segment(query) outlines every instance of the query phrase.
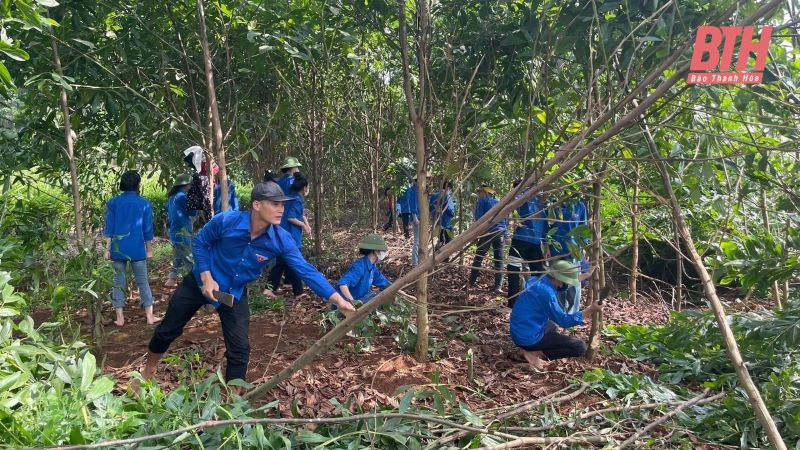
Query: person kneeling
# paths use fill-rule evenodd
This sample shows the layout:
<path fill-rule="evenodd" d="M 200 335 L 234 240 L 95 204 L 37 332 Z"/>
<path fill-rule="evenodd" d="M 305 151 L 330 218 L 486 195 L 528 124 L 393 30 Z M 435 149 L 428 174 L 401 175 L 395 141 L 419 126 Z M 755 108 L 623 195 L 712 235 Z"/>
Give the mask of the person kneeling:
<path fill-rule="evenodd" d="M 358 301 L 365 303 L 377 295 L 378 291 L 372 291 L 373 285 L 381 290 L 387 288 L 391 283 L 381 272 L 376 263 L 383 260 L 387 255 L 388 248 L 383 238 L 376 234 L 369 234 L 364 237 L 359 245 L 359 251 L 362 257 L 354 262 L 337 284 L 338 290 L 344 298 L 351 302 Z"/>
<path fill-rule="evenodd" d="M 526 284 L 524 292 L 514 304 L 510 318 L 510 335 L 515 345 L 521 349 L 524 357 L 531 365 L 540 370 L 544 368 L 543 355 L 550 359 L 555 359 L 584 356 L 587 346 L 583 340 L 570 336 L 560 334 L 556 330 L 556 325 L 566 328 L 585 324 L 584 317 L 602 311 L 602 306 L 595 304 L 588 306 L 583 312 L 579 311 L 572 314 L 566 313 L 558 302 L 556 292 L 571 286 L 580 287 L 579 268 L 564 260 L 553 262 L 545 274 L 530 279 Z"/>

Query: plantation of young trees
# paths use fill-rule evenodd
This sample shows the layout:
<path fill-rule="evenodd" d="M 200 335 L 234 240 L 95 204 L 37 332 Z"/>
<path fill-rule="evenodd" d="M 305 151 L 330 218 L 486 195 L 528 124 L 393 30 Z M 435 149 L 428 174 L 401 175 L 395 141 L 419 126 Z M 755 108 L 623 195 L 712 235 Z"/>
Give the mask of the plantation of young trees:
<path fill-rule="evenodd" d="M 795 0 L 667 0 L 325 1 L 181 0 L 175 1 L 11 0 L 0 3 L 0 394 L 0 447 L 5 448 L 628 448 L 800 448 L 800 86 L 800 4 Z M 267 170 L 277 172 L 286 157 L 297 157 L 310 184 L 304 210 L 314 232 L 304 237 L 303 253 L 333 284 L 357 257 L 357 244 L 366 233 L 383 233 L 390 255 L 379 267 L 393 283 L 347 318 L 332 311 L 310 291 L 302 297 L 262 295 L 267 277 L 249 286 L 252 349 L 246 382 L 224 382 L 225 346 L 216 314 L 198 314 L 171 348 L 153 381 L 140 375 L 153 330 L 136 307 L 139 296 L 131 280 L 124 327 L 112 324 L 112 268 L 104 256 L 103 230 L 108 200 L 119 193 L 119 175 L 136 169 L 143 177 L 141 195 L 152 203 L 156 236 L 148 270 L 157 313 L 163 315 L 173 290 L 163 285 L 173 259 L 165 225 L 167 194 L 177 176 L 188 173 L 183 150 L 200 145 L 208 164 L 218 164 L 223 209 L 228 208 L 227 180 L 234 181 L 243 209 L 250 209 L 250 191 Z M 551 361 L 545 371 L 531 371 L 510 340 L 505 296 L 492 291 L 493 266 L 486 260 L 477 286 L 467 286 L 477 240 L 536 194 L 553 207 L 580 197 L 588 207 L 588 222 L 574 231 L 593 268 L 581 302 L 587 307 L 609 291 L 603 311 L 567 333 L 589 341 L 586 357 Z M 761 84 L 687 84 L 698 26 L 751 26 L 772 31 Z M 419 195 L 419 265 L 409 262 L 413 237 L 405 237 L 399 220 L 385 230 L 385 189 L 399 196 L 413 179 Z M 440 246 L 428 196 L 450 181 L 455 202 L 454 239 Z M 497 191 L 498 205 L 476 221 L 473 213 L 475 189 L 487 183 Z M 732 49 L 731 72 L 738 61 L 740 40 L 719 46 Z M 749 72 L 760 55 L 750 54 Z"/>

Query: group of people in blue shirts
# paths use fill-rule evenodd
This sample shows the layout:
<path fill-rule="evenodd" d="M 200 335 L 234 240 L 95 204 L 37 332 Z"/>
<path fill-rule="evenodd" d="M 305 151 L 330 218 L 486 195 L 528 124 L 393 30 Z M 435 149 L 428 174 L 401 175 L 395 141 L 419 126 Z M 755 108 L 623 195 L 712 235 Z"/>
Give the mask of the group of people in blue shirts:
<path fill-rule="evenodd" d="M 558 333 L 555 323 L 565 328 L 584 323 L 581 311 L 581 287 L 589 276 L 591 267 L 583 249 L 589 241 L 580 235 L 578 228 L 589 224 L 586 205 L 579 198 L 570 198 L 552 206 L 535 195 L 516 209 L 514 229 L 510 231 L 507 217 L 494 221 L 486 233 L 478 238 L 467 285 L 473 289 L 480 275 L 482 263 L 491 248 L 493 256 L 493 292 L 503 294 L 504 274 L 508 276 L 507 304 L 510 309 L 510 332 L 512 339 L 522 350 L 527 361 L 537 368 L 543 367 L 542 356 L 552 359 L 584 355 L 587 345 L 579 339 Z M 454 210 L 451 185 L 447 182 L 443 189 L 435 191 L 430 198 L 431 221 L 441 227 L 439 242 L 445 243 L 452 239 Z M 410 224 L 414 235 L 411 258 L 412 267 L 418 263 L 419 233 L 417 190 L 415 183 L 407 187 L 397 199 L 398 209 L 406 238 Z M 480 220 L 497 205 L 496 190 L 489 184 L 483 184 L 477 189 L 473 215 L 475 221 Z M 511 231 L 511 240 L 506 264 L 504 269 L 505 244 Z M 600 306 L 594 305 L 589 313 L 599 311 Z M 517 196 L 524 196 L 528 189 L 524 189 Z M 523 282 L 523 274 L 529 275 L 527 282 Z M 518 187 L 519 179 L 513 186 Z"/>
<path fill-rule="evenodd" d="M 105 230 L 107 253 L 115 268 L 115 285 L 112 298 L 117 314 L 116 325 L 123 326 L 124 291 L 126 266 L 131 264 L 141 295 L 140 306 L 145 312 L 148 323 L 158 323 L 149 344 L 143 377 L 152 378 L 164 354 L 198 310 L 205 305 L 212 305 L 219 316 L 226 347 L 226 380 L 245 379 L 249 360 L 249 310 L 246 287 L 268 269 L 270 286 L 265 294 L 274 296 L 284 276 L 296 295 L 301 295 L 304 281 L 314 293 L 347 316 L 354 311 L 354 303 L 368 301 L 391 283 L 381 272 L 378 265 L 387 256 L 388 248 L 382 236 L 368 233 L 359 244 L 359 256 L 334 286 L 301 255 L 302 233 L 311 233 L 303 206 L 309 183 L 299 172 L 301 165 L 295 157 L 284 160 L 281 177 L 277 180 L 270 176 L 253 188 L 248 211 L 239 210 L 238 197 L 229 201 L 229 210 L 215 215 L 194 235 L 191 217 L 196 213 L 187 206 L 192 177 L 184 174 L 176 178 L 167 203 L 170 240 L 173 244 L 175 256 L 167 284 L 175 287 L 163 319 L 156 319 L 152 314 L 153 299 L 147 284 L 147 259 L 152 256 L 152 206 L 138 194 L 140 178 L 137 172 L 126 172 L 119 183 L 123 193 L 109 201 Z M 512 238 L 508 264 L 509 282 L 510 336 L 533 367 L 542 367 L 543 358 L 578 356 L 585 350 L 585 344 L 573 337 L 559 334 L 552 323 L 565 327 L 584 323 L 583 314 L 598 311 L 600 307 L 594 304 L 582 312 L 573 310 L 563 301 L 569 288 L 580 292 L 580 266 L 570 259 L 574 245 L 569 232 L 552 234 L 557 241 L 563 234 L 564 242 L 552 242 L 547 255 L 542 251 L 550 226 L 570 226 L 587 213 L 580 202 L 562 207 L 552 225 L 553 218 L 544 214 L 544 205 L 535 197 L 518 208 L 519 218 Z M 451 183 L 445 183 L 430 196 L 432 222 L 439 227 L 438 237 L 442 244 L 451 240 L 455 210 Z M 470 284 L 477 280 L 481 259 L 491 247 L 495 254 L 495 264 L 502 259 L 507 223 L 501 219 L 478 243 L 479 252 L 470 275 Z M 419 220 L 415 186 L 410 186 L 398 200 L 404 225 L 410 225 L 418 237 Z M 492 186 L 484 185 L 479 190 L 474 216 L 477 221 L 497 204 Z M 495 289 L 502 285 L 502 268 L 495 265 Z M 522 273 L 532 274 L 522 289 L 520 283 Z"/>

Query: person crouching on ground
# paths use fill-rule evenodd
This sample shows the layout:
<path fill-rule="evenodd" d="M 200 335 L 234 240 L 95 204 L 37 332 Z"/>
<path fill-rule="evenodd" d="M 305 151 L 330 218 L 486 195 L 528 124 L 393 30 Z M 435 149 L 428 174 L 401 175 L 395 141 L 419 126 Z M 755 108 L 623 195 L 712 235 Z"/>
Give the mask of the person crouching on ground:
<path fill-rule="evenodd" d="M 585 354 L 587 346 L 584 341 L 575 337 L 560 334 L 556 330 L 556 324 L 564 328 L 585 324 L 584 317 L 602 311 L 602 306 L 595 304 L 588 306 L 583 312 L 579 311 L 571 314 L 566 313 L 557 300 L 556 291 L 565 289 L 569 286 L 580 287 L 579 269 L 568 261 L 561 260 L 553 262 L 544 275 L 530 277 L 524 291 L 513 305 L 510 320 L 510 336 L 515 345 L 521 349 L 524 357 L 531 365 L 540 370 L 544 368 L 543 356 L 552 359 L 579 357 Z"/>
<path fill-rule="evenodd" d="M 349 269 L 338 282 L 337 286 L 343 297 L 351 302 L 358 301 L 365 303 L 375 297 L 379 291 L 372 291 L 373 286 L 381 290 L 387 288 L 391 283 L 381 272 L 376 263 L 383 260 L 387 256 L 388 248 L 383 238 L 376 234 L 369 234 L 364 237 L 359 245 L 359 251 L 362 257 L 354 262 Z"/>
<path fill-rule="evenodd" d="M 173 341 L 183 333 L 184 327 L 199 309 L 207 304 L 212 304 L 219 315 L 226 348 L 226 380 L 245 379 L 250 355 L 249 333 L 250 311 L 247 295 L 247 284 L 258 279 L 273 259 L 280 257 L 305 281 L 316 294 L 337 306 L 347 316 L 355 310 L 330 284 L 318 270 L 304 259 L 290 234 L 279 226 L 284 210 L 284 203 L 291 200 L 275 182 L 262 182 L 253 187 L 251 198 L 251 211 L 230 211 L 213 217 L 193 239 L 194 267 L 185 277 L 170 299 L 166 315 L 154 332 L 149 344 L 143 376 L 147 380 L 155 375 L 158 363 Z M 219 301 L 227 298 L 228 304 Z"/>

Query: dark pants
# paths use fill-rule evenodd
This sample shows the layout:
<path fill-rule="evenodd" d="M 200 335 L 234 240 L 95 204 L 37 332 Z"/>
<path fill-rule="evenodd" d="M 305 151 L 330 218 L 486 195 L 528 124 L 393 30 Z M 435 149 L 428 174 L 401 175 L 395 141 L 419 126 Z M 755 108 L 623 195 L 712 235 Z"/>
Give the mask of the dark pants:
<path fill-rule="evenodd" d="M 573 337 L 561 334 L 556 331 L 556 325 L 552 322 L 548 322 L 545 331 L 545 335 L 540 341 L 533 345 L 527 346 L 520 346 L 520 348 L 530 351 L 542 351 L 549 360 L 584 356 L 587 349 L 587 345 L 583 340 Z"/>
<path fill-rule="evenodd" d="M 277 256 L 275 266 L 270 271 L 268 281 L 273 291 L 277 290 L 281 285 L 281 279 L 285 277 L 285 281 L 292 285 L 292 290 L 294 295 L 299 295 L 303 293 L 303 282 L 292 269 L 288 266 L 283 258 Z"/>
<path fill-rule="evenodd" d="M 452 240 L 453 233 L 453 229 L 451 228 L 441 228 L 439 232 L 439 236 L 438 247 L 440 247 L 446 244 Z"/>
<path fill-rule="evenodd" d="M 189 272 L 170 298 L 168 307 L 165 316 L 155 330 L 148 347 L 151 353 L 160 354 L 165 353 L 172 342 L 182 334 L 185 326 L 198 310 L 209 302 L 202 293 L 192 272 Z M 217 310 L 220 320 L 226 348 L 225 354 L 227 363 L 226 372 L 226 380 L 245 379 L 249 360 L 250 348 L 248 334 L 250 313 L 246 290 L 241 299 L 232 308 L 222 304 Z"/>
<path fill-rule="evenodd" d="M 528 266 L 530 272 L 535 275 L 540 274 L 544 272 L 544 257 L 540 243 L 534 243 L 526 241 L 518 240 L 512 238 L 508 259 L 507 267 L 508 275 L 508 306 L 512 307 L 519 295 L 523 285 L 521 273 L 524 265 Z"/>
<path fill-rule="evenodd" d="M 407 239 L 410 235 L 410 230 L 411 214 L 409 213 L 400 213 L 399 216 L 402 222 L 404 235 Z"/>
<path fill-rule="evenodd" d="M 392 209 L 387 209 L 385 214 L 387 221 L 383 226 L 383 231 L 387 231 L 393 227 L 394 223 L 394 210 Z"/>
<path fill-rule="evenodd" d="M 478 239 L 476 255 L 473 261 L 469 282 L 470 286 L 474 285 L 479 275 L 479 270 L 483 260 L 490 247 L 492 248 L 493 252 L 494 266 L 496 271 L 495 278 L 494 289 L 498 289 L 502 288 L 503 276 L 502 270 L 503 266 L 504 240 L 504 235 L 502 231 L 498 231 L 482 237 Z"/>

